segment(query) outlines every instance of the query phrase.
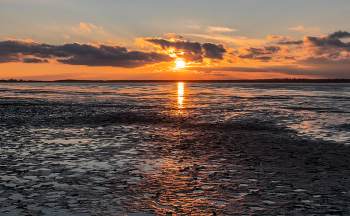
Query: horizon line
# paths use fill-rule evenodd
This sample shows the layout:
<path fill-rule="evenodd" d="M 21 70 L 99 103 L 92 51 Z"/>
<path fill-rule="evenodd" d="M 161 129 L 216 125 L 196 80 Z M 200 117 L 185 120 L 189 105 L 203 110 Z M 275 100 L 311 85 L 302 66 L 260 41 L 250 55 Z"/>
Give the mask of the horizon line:
<path fill-rule="evenodd" d="M 300 78 L 282 78 L 260 79 L 247 79 L 225 80 L 180 80 L 182 79 L 174 80 L 87 80 L 71 79 L 55 80 L 51 81 L 45 80 L 33 80 L 13 79 L 6 79 L 8 80 L 2 79 L 0 81 L 1 83 L 8 82 L 38 82 L 61 83 L 119 83 L 145 83 L 158 82 L 156 83 L 165 82 L 167 83 L 172 82 L 177 82 L 200 83 L 240 83 L 247 82 L 252 83 L 256 82 L 261 83 L 266 83 L 271 82 L 275 83 L 279 82 L 286 83 L 350 83 L 350 79 L 346 78 L 324 78 L 320 79 Z"/>

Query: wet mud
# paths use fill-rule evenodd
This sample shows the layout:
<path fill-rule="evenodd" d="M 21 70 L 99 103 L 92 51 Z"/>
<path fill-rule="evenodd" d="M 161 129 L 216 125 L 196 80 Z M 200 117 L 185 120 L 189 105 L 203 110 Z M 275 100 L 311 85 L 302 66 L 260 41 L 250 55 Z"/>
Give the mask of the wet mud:
<path fill-rule="evenodd" d="M 82 104 L 27 100 L 7 103 L 4 98 L 0 107 L 1 118 L 0 133 L 0 215 L 7 215 L 263 215 L 349 215 L 350 211 L 349 202 L 350 146 L 333 142 L 317 141 L 298 136 L 295 131 L 277 125 L 272 122 L 248 121 L 224 122 L 217 118 L 210 119 L 210 110 L 172 109 L 146 107 L 119 106 L 104 104 Z"/>

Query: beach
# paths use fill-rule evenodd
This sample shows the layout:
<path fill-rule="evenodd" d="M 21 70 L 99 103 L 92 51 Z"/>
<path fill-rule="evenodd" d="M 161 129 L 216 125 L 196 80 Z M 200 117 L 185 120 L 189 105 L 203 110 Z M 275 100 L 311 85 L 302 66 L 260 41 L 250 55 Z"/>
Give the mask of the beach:
<path fill-rule="evenodd" d="M 140 83 L 104 84 L 58 83 L 54 84 L 38 83 L 11 84 L 0 84 L 0 143 L 1 147 L 0 188 L 0 214 L 5 215 L 347 215 L 350 211 L 349 202 L 350 150 L 349 127 L 350 111 L 348 101 L 350 94 L 350 84 L 266 84 Z"/>

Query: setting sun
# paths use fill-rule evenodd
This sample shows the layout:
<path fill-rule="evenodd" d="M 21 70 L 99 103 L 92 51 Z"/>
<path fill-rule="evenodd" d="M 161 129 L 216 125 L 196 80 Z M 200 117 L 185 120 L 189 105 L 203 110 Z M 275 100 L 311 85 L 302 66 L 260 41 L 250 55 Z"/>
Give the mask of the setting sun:
<path fill-rule="evenodd" d="M 177 59 L 175 63 L 176 63 L 176 68 L 183 68 L 187 65 L 186 64 L 183 60 L 182 62 L 182 59 Z"/>

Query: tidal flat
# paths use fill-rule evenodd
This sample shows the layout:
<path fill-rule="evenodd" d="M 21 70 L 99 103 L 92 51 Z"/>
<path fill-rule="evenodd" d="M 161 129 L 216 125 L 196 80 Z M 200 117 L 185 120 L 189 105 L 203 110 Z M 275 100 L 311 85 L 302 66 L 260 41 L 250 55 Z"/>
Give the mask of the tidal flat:
<path fill-rule="evenodd" d="M 347 102 L 349 85 L 339 86 L 329 85 L 322 88 L 318 85 L 311 86 L 293 85 L 289 87 L 274 85 L 228 85 L 176 84 L 83 84 L 46 84 L 0 85 L 0 215 L 7 215 L 317 215 L 346 215 L 350 213 L 350 184 L 349 108 Z"/>

